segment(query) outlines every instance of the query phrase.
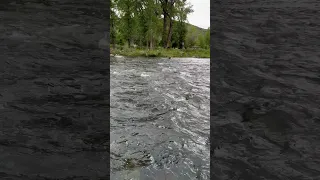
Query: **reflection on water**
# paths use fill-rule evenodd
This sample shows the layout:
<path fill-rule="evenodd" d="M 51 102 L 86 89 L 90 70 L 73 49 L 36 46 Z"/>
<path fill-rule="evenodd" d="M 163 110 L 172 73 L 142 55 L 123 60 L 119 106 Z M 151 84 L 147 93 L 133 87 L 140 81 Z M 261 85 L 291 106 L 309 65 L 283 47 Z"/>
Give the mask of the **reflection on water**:
<path fill-rule="evenodd" d="M 111 157 L 111 179 L 175 179 L 179 180 L 194 179 L 209 179 L 210 155 L 208 140 L 209 134 L 209 113 L 210 91 L 209 87 L 210 81 L 210 66 L 209 59 L 158 59 L 111 57 L 111 121 L 111 139 L 110 143 Z"/>

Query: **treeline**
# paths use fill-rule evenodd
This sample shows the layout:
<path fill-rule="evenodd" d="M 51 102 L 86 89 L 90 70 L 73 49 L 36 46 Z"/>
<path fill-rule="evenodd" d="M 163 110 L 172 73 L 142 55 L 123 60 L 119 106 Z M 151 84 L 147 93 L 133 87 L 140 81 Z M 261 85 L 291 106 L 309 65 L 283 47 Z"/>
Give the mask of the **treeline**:
<path fill-rule="evenodd" d="M 185 0 L 111 0 L 110 35 L 111 44 L 114 49 L 116 45 L 126 45 L 130 47 L 137 46 L 152 49 L 156 47 L 171 48 L 187 48 L 197 46 L 204 48 L 208 48 L 210 43 L 210 32 L 208 31 L 195 35 L 189 32 L 190 26 L 187 22 L 186 24 L 188 14 L 193 12 L 192 6 Z"/>

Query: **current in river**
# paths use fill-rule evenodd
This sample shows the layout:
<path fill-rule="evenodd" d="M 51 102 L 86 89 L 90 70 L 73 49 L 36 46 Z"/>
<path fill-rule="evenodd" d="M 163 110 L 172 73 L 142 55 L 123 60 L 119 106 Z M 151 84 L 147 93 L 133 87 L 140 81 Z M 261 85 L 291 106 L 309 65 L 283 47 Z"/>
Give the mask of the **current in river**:
<path fill-rule="evenodd" d="M 111 57 L 111 70 L 110 68 L 111 80 L 110 99 L 111 106 L 110 112 L 111 118 L 110 128 L 111 180 L 120 180 L 130 179 L 134 180 L 171 179 L 177 180 L 198 179 L 205 180 L 210 178 L 210 148 L 209 144 L 210 124 L 210 59 L 184 58 L 141 58 Z"/>

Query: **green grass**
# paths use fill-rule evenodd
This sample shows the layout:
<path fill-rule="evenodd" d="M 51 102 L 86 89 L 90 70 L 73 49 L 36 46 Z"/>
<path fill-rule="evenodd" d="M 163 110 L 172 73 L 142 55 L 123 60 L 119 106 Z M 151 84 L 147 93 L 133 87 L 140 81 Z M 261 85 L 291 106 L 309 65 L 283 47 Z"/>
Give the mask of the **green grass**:
<path fill-rule="evenodd" d="M 116 48 L 118 49 L 111 49 L 111 54 L 115 55 L 115 54 L 123 56 L 132 57 L 186 57 L 205 58 L 210 58 L 210 49 L 166 49 L 160 48 L 151 50 L 147 49 L 128 48 L 124 48 L 120 49 Z"/>

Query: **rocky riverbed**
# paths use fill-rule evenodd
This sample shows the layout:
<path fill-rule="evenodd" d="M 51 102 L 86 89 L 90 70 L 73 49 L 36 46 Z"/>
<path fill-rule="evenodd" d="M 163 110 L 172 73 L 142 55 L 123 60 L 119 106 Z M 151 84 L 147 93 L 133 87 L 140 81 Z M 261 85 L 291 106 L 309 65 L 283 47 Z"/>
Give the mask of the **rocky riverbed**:
<path fill-rule="evenodd" d="M 108 16 L 109 5 L 107 1 L 83 0 L 79 1 L 63 0 L 17 0 L 17 1 L 0 1 L 0 156 L 0 179 L 19 179 L 23 180 L 48 179 L 108 179 L 109 175 L 109 121 L 109 50 L 107 46 L 108 42 L 104 37 L 108 30 Z"/>
<path fill-rule="evenodd" d="M 319 10 L 320 5 L 319 1 L 306 0 L 298 1 L 274 0 L 270 1 L 262 0 L 251 1 L 245 0 L 228 0 L 224 1 L 215 1 L 211 3 L 212 38 L 211 91 L 211 179 L 234 179 L 295 180 L 320 179 L 320 138 L 320 56 L 319 49 L 320 45 Z"/>

